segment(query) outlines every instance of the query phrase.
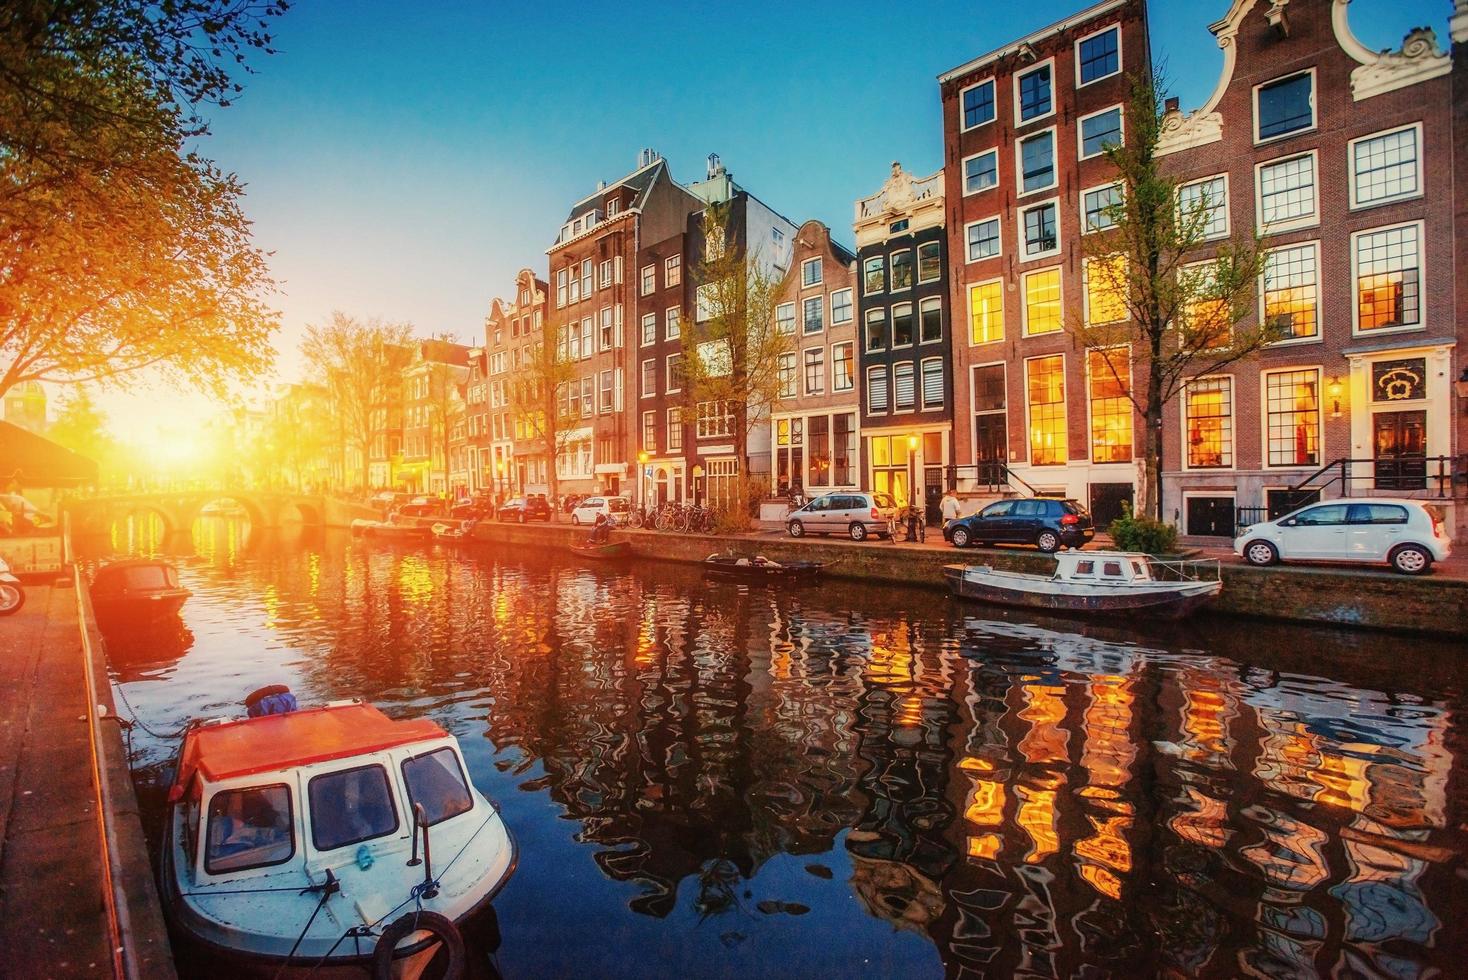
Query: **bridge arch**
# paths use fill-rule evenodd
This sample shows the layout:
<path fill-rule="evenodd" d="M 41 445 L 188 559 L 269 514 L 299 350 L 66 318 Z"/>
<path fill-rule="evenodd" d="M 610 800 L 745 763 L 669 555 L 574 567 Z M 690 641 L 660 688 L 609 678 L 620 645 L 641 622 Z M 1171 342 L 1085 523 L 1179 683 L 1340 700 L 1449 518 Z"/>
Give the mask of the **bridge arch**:
<path fill-rule="evenodd" d="M 223 502 L 237 504 L 244 512 L 253 530 L 276 525 L 278 521 L 270 520 L 260 500 L 253 495 L 241 493 L 226 493 L 217 494 L 205 493 L 190 496 L 180 500 L 181 516 L 187 518 L 186 528 L 191 529 L 195 521 L 201 517 L 205 508 L 212 504 Z"/>

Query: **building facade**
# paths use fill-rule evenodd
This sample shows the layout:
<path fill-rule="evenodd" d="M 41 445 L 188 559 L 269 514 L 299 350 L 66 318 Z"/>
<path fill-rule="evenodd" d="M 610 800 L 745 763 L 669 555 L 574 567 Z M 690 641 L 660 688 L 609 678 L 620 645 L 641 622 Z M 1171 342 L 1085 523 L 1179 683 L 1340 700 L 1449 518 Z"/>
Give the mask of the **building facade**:
<path fill-rule="evenodd" d="M 916 179 L 894 161 L 890 177 L 877 194 L 857 201 L 854 227 L 860 285 L 857 307 L 860 339 L 858 378 L 864 485 L 871 491 L 890 494 L 901 507 L 911 502 L 926 506 L 929 520 L 936 520 L 938 503 L 948 481 L 947 469 L 952 465 L 953 397 L 944 170 Z"/>
<path fill-rule="evenodd" d="M 544 343 L 547 330 L 545 315 L 548 293 L 546 282 L 536 277 L 531 269 L 524 268 L 515 277 L 513 300 L 493 299 L 486 323 L 486 417 L 483 437 L 485 445 L 480 461 L 481 489 L 503 497 L 524 493 L 548 493 L 549 452 L 528 415 L 533 406 L 516 404 L 516 394 L 538 347 Z"/>
<path fill-rule="evenodd" d="M 493 468 L 491 462 L 488 364 L 488 356 L 484 347 L 473 347 L 469 355 L 469 369 L 464 389 L 465 417 L 465 459 L 463 464 L 468 492 L 475 494 L 493 491 Z"/>
<path fill-rule="evenodd" d="M 450 417 L 456 401 L 463 405 L 459 389 L 468 377 L 469 347 L 446 340 L 422 340 L 415 345 L 410 363 L 403 373 L 403 453 L 396 475 L 397 481 L 410 492 L 444 494 L 449 490 Z"/>

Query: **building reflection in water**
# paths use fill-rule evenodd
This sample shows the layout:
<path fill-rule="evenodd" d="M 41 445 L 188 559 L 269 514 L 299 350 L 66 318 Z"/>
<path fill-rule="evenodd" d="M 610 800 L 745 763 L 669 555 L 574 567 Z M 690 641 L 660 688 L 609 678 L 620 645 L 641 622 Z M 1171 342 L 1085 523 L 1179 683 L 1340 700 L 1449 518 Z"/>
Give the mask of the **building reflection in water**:
<path fill-rule="evenodd" d="M 839 585 L 786 592 L 710 585 L 680 571 L 592 569 L 331 541 L 329 545 L 254 553 L 221 541 L 199 546 L 190 587 L 267 608 L 262 634 L 293 646 L 294 683 L 312 698 L 363 696 L 397 713 L 430 713 L 461 735 L 488 739 L 482 783 L 506 779 L 521 793 L 543 794 L 632 914 L 675 923 L 682 913 L 743 923 L 719 935 L 739 937 L 765 919 L 807 911 L 799 902 L 748 902 L 766 867 L 795 857 L 812 875 L 844 885 L 848 905 L 819 909 L 828 924 L 853 911 L 933 943 L 949 976 L 1148 971 L 1195 975 L 1414 975 L 1452 968 L 1466 940 L 1448 925 L 1464 914 L 1463 845 L 1461 688 L 1347 653 L 1333 669 L 1288 655 L 1312 634 L 1215 624 L 1148 646 L 1125 634 L 987 618 L 936 595 Z M 223 588 L 236 562 L 247 568 L 250 588 Z M 527 855 L 522 874 L 556 874 Z M 1345 680 L 1288 672 L 1320 668 Z"/>

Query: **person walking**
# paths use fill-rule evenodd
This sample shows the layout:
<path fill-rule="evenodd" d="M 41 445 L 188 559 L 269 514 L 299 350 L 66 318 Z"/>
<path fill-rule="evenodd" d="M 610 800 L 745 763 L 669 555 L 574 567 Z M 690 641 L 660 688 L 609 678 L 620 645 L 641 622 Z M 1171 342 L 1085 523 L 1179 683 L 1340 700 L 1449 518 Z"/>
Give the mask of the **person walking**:
<path fill-rule="evenodd" d="M 940 504 L 940 512 L 943 522 L 945 530 L 949 524 L 958 519 L 960 515 L 960 502 L 952 489 L 947 489 L 941 499 Z"/>

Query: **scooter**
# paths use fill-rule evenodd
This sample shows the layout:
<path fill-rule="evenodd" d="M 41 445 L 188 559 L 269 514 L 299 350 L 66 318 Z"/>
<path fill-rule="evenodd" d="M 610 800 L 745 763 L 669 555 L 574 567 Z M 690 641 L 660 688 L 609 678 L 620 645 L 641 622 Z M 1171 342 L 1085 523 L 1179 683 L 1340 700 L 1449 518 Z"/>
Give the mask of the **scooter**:
<path fill-rule="evenodd" d="M 0 557 L 0 616 L 5 616 L 17 613 L 24 604 L 25 598 L 24 590 L 19 579 L 11 572 L 7 563 Z"/>

